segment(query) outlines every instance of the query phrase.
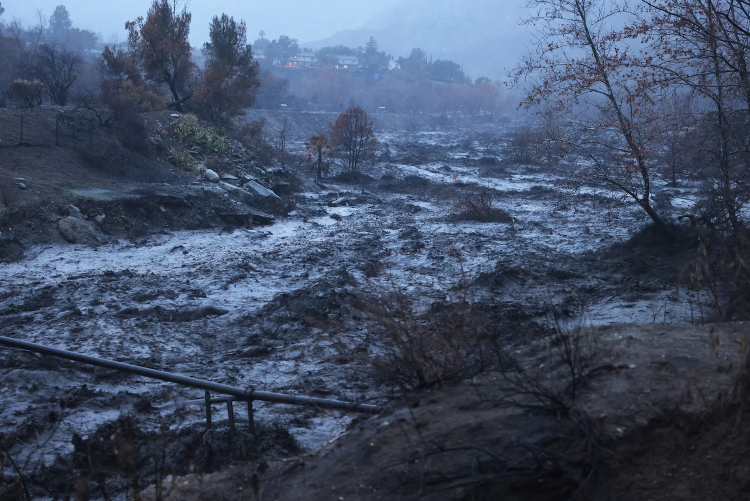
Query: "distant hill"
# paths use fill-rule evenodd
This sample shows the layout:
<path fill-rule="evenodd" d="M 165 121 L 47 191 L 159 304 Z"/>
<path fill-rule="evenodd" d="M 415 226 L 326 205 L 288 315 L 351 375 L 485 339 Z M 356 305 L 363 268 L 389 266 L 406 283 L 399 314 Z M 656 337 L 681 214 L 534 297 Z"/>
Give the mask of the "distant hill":
<path fill-rule="evenodd" d="M 519 58 L 531 40 L 529 28 L 517 24 L 523 12 L 523 0 L 405 0 L 401 5 L 388 10 L 359 29 L 341 31 L 329 38 L 303 44 L 314 49 L 341 44 L 353 47 L 364 46 L 371 35 L 378 40 L 381 49 L 396 57 L 408 56 L 412 48 L 418 47 L 424 50 L 435 59 L 450 59 L 464 66 L 464 71 L 473 78 L 485 76 L 495 79 L 504 79 L 507 70 L 515 66 Z"/>

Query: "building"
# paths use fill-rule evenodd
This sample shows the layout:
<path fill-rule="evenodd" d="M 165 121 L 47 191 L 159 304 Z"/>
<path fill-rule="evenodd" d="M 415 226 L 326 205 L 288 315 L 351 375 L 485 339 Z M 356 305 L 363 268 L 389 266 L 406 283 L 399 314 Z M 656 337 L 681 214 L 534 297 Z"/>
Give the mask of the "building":
<path fill-rule="evenodd" d="M 292 57 L 294 58 L 289 61 L 293 67 L 298 67 L 307 68 L 318 67 L 318 59 L 313 52 L 302 52 Z"/>
<path fill-rule="evenodd" d="M 333 66 L 337 69 L 356 69 L 359 65 L 357 56 L 342 55 L 336 55 L 336 64 Z"/>

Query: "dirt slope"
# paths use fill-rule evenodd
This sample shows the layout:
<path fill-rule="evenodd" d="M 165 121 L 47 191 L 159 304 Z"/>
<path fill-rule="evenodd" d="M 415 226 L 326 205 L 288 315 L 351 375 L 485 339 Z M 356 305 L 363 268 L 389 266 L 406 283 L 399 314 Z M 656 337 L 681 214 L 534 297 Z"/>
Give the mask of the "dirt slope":
<path fill-rule="evenodd" d="M 170 479 L 167 486 L 172 500 L 236 499 L 307 500 L 354 499 L 628 499 L 746 499 L 750 482 L 750 429 L 737 405 L 736 384 L 750 327 L 747 323 L 698 327 L 686 325 L 618 325 L 585 330 L 584 350 L 592 356 L 576 400 L 567 412 L 546 403 L 544 409 L 507 405 L 508 397 L 521 388 L 494 372 L 450 388 L 427 390 L 392 404 L 384 414 L 355 424 L 348 434 L 309 455 L 270 464 L 241 464 L 211 475 Z M 516 354 L 543 388 L 560 390 L 571 381 L 554 347 L 543 341 Z M 153 500 L 153 486 L 143 494 Z M 521 402 L 540 402 L 523 397 Z"/>

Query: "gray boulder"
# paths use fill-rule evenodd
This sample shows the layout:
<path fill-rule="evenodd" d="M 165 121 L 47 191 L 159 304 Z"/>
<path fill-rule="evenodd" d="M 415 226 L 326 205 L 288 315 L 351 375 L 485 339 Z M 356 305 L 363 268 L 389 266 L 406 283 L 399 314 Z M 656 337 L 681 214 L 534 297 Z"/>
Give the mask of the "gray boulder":
<path fill-rule="evenodd" d="M 256 198 L 252 194 L 238 187 L 225 182 L 219 182 L 219 186 L 239 200 L 247 204 L 252 204 Z"/>
<path fill-rule="evenodd" d="M 58 229 L 64 238 L 69 242 L 96 246 L 105 243 L 105 239 L 101 237 L 92 225 L 80 217 L 76 217 L 71 215 L 59 221 L 58 225 Z"/>
<path fill-rule="evenodd" d="M 249 180 L 244 186 L 244 188 L 253 194 L 253 195 L 266 204 L 270 203 L 270 205 L 282 205 L 283 203 L 281 198 L 271 190 L 261 185 L 255 181 Z"/>
<path fill-rule="evenodd" d="M 206 169 L 206 170 L 203 175 L 206 180 L 210 182 L 218 183 L 220 180 L 220 176 L 214 171 L 210 169 Z"/>

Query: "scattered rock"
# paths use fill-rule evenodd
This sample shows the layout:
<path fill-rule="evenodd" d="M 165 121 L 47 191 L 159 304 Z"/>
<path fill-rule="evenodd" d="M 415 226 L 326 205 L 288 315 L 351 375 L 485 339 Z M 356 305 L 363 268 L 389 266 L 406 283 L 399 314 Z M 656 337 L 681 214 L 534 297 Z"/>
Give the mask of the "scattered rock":
<path fill-rule="evenodd" d="M 329 204 L 333 207 L 346 206 L 351 206 L 356 204 L 350 199 L 346 197 L 342 197 L 335 200 Z"/>
<path fill-rule="evenodd" d="M 22 311 L 34 311 L 54 305 L 55 301 L 54 293 L 52 287 L 45 287 L 35 292 L 24 300 L 22 307 Z"/>
<path fill-rule="evenodd" d="M 105 219 L 105 214 L 102 214 L 95 217 L 95 221 L 98 223 L 102 223 Z"/>
<path fill-rule="evenodd" d="M 224 181 L 239 181 L 239 178 L 231 174 L 223 174 L 219 177 Z"/>
<path fill-rule="evenodd" d="M 220 181 L 219 186 L 234 196 L 241 201 L 247 204 L 252 204 L 256 198 L 252 194 L 238 187 L 225 182 Z"/>
<path fill-rule="evenodd" d="M 24 250 L 21 244 L 14 240 L 10 240 L 0 239 L 0 262 L 7 263 L 18 261 L 24 257 Z"/>
<path fill-rule="evenodd" d="M 26 190 L 27 188 L 26 184 L 19 181 L 18 186 L 21 190 Z"/>
<path fill-rule="evenodd" d="M 270 199 L 276 201 L 281 202 L 281 199 L 276 193 L 254 181 L 250 180 L 244 186 L 245 190 L 246 189 L 262 200 L 266 199 Z"/>
<path fill-rule="evenodd" d="M 205 179 L 210 182 L 217 183 L 220 181 L 220 176 L 214 171 L 210 169 L 206 169 L 204 173 L 203 172 L 204 179 Z"/>
<path fill-rule="evenodd" d="M 98 234 L 94 227 L 80 216 L 80 211 L 78 211 L 78 217 L 74 216 L 69 216 L 59 221 L 58 225 L 58 229 L 64 238 L 71 243 L 77 243 L 97 246 L 105 243 L 105 239 Z"/>
<path fill-rule="evenodd" d="M 330 217 L 335 220 L 339 221 L 343 219 L 342 216 L 336 213 L 331 213 L 333 214 L 329 214 L 329 218 Z"/>
<path fill-rule="evenodd" d="M 70 205 L 68 209 L 68 216 L 80 219 L 84 219 L 83 215 L 78 207 L 74 206 L 75 205 Z"/>

